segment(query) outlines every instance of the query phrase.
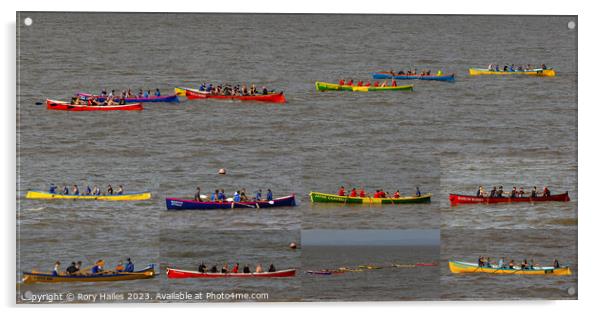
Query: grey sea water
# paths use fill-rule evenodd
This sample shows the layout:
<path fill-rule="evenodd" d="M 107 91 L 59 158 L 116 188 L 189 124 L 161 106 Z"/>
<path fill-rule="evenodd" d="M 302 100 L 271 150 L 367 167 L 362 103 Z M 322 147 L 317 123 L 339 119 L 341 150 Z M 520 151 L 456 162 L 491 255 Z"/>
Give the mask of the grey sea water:
<path fill-rule="evenodd" d="M 113 263 L 130 255 L 138 266 L 161 261 L 162 231 L 293 231 L 303 229 L 402 229 L 406 228 L 483 229 L 577 229 L 577 31 L 567 29 L 567 23 L 577 17 L 517 16 L 275 15 L 243 14 L 137 14 L 21 12 L 17 17 L 17 142 L 17 280 L 22 270 L 50 270 L 55 259 L 64 262 L 82 258 L 88 262 L 101 258 Z M 285 92 L 288 102 L 282 105 L 201 100 L 169 104 L 146 104 L 144 112 L 86 113 L 54 112 L 34 103 L 50 99 L 67 99 L 77 91 L 98 93 L 102 89 L 159 89 L 166 95 L 176 86 L 195 87 L 203 82 L 226 83 L 254 83 Z M 249 192 L 270 187 L 278 197 L 296 192 L 298 205 L 294 209 L 166 212 L 164 197 L 191 197 L 198 185 L 206 192 L 223 187 L 228 193 L 244 187 Z M 416 91 L 399 93 L 317 93 L 314 81 L 337 82 L 340 78 L 369 79 L 372 71 L 416 67 L 457 73 L 456 83 L 409 81 Z M 473 193 L 479 185 L 500 185 L 549 186 L 553 192 L 570 191 L 571 203 L 448 207 L 447 193 Z M 311 204 L 307 195 L 310 191 L 333 192 L 341 185 L 413 194 L 415 186 L 434 194 L 432 204 L 376 207 L 350 207 Z M 73 201 L 37 201 L 23 199 L 28 190 L 46 190 L 49 184 L 125 185 L 126 191 L 151 191 L 154 197 L 150 201 L 118 203 Z M 468 68 L 495 63 L 543 63 L 558 69 L 557 78 L 468 77 Z M 99 285 L 77 285 L 78 290 L 94 291 L 160 287 L 158 279 Z M 52 288 L 64 291 L 74 289 L 72 284 L 59 284 Z M 20 21 L 30 16 L 34 24 L 25 27 Z M 218 168 L 227 168 L 228 176 L 216 175 Z M 25 287 L 35 292 L 47 287 L 35 285 Z"/>

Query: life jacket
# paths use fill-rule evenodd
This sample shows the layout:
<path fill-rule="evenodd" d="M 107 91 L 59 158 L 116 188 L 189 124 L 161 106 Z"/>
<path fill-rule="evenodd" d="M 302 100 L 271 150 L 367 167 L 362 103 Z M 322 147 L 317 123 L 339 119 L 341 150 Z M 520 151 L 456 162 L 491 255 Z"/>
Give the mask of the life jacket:
<path fill-rule="evenodd" d="M 359 194 L 360 197 L 365 197 L 365 191 L 363 190 L 361 190 Z"/>
<path fill-rule="evenodd" d="M 357 194 L 356 190 L 352 190 L 349 196 L 352 197 L 356 197 L 357 195 Z"/>
<path fill-rule="evenodd" d="M 340 196 L 345 196 L 345 190 L 343 189 L 339 189 L 338 194 Z"/>

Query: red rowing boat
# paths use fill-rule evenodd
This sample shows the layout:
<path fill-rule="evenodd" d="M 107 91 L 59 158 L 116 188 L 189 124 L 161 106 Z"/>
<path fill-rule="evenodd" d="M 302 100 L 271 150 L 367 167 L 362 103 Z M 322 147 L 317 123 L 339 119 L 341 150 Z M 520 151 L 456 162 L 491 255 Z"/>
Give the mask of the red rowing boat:
<path fill-rule="evenodd" d="M 286 99 L 283 93 L 272 93 L 265 95 L 261 94 L 251 95 L 217 95 L 209 93 L 205 91 L 192 90 L 186 89 L 186 97 L 189 99 L 223 99 L 228 100 L 251 101 L 267 102 L 276 103 L 286 103 Z"/>
<path fill-rule="evenodd" d="M 551 195 L 547 197 L 540 196 L 538 197 L 522 197 L 518 198 L 504 197 L 481 197 L 465 195 L 454 194 L 450 194 L 449 197 L 450 202 L 452 205 L 461 204 L 477 204 L 482 203 L 486 204 L 493 203 L 504 203 L 527 202 L 545 202 L 549 201 L 566 202 L 570 201 L 569 197 L 568 192 L 564 192 L 566 193 L 555 195 Z"/>
<path fill-rule="evenodd" d="M 92 106 L 86 105 L 79 105 L 71 104 L 68 102 L 59 101 L 47 99 L 46 104 L 48 110 L 76 111 L 124 111 L 143 110 L 142 103 L 136 103 L 121 105 Z"/>
<path fill-rule="evenodd" d="M 170 278 L 257 278 L 280 277 L 295 277 L 296 269 L 281 270 L 273 272 L 249 273 L 216 273 L 202 272 L 186 270 L 167 268 L 167 277 Z"/>

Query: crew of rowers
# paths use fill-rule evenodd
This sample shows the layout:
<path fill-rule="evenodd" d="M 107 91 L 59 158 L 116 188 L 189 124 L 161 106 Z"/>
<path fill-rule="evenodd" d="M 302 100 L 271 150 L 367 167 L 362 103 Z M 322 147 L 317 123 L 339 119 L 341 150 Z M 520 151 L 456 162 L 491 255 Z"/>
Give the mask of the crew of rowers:
<path fill-rule="evenodd" d="M 522 270 L 533 270 L 536 266 L 532 258 L 529 263 L 525 258 L 519 265 L 513 260 L 506 262 L 504 257 L 501 257 L 498 262 L 497 266 L 492 266 L 492 260 L 488 257 L 484 257 L 480 256 L 478 260 L 478 266 L 481 267 L 503 269 L 514 269 L 519 268 Z M 554 268 L 560 268 L 560 264 L 558 260 L 554 258 L 553 265 Z"/>
<path fill-rule="evenodd" d="M 151 95 L 151 90 L 144 91 L 140 89 L 137 95 L 132 92 L 131 89 L 123 90 L 119 96 L 115 95 L 115 90 L 111 90 L 109 94 L 104 88 L 98 96 L 88 96 L 84 98 L 79 94 L 71 98 L 71 104 L 76 105 L 100 106 L 115 105 L 117 104 L 122 105 L 126 104 L 126 99 L 139 98 L 149 98 Z M 160 90 L 157 88 L 154 93 L 155 97 L 161 96 Z M 100 97 L 103 101 L 101 102 L 96 99 Z"/>
<path fill-rule="evenodd" d="M 344 186 L 341 186 L 338 191 L 337 195 L 340 196 L 356 197 L 363 198 L 368 197 L 363 187 L 359 189 L 361 190 L 356 190 L 356 188 L 352 188 L 352 190 L 347 193 Z M 381 189 L 377 189 L 373 195 L 373 198 L 400 198 L 401 196 L 399 189 L 392 195 L 388 192 Z M 415 196 L 420 197 L 421 193 L 419 187 L 416 187 Z"/>
<path fill-rule="evenodd" d="M 515 64 L 511 64 L 509 65 L 507 64 L 502 67 L 501 68 L 499 64 L 489 64 L 487 69 L 490 71 L 494 71 L 499 72 L 499 71 L 508 72 L 532 71 L 541 70 L 546 70 L 547 68 L 546 64 L 541 64 L 540 68 L 535 68 L 534 65 L 529 64 L 525 65 L 520 65 L 516 66 Z"/>
<path fill-rule="evenodd" d="M 102 260 L 97 260 L 93 266 L 86 268 L 82 268 L 82 261 L 72 262 L 70 266 L 67 267 L 64 274 L 62 274 L 61 269 L 61 265 L 60 261 L 56 261 L 52 273 L 53 276 L 66 275 L 90 275 L 108 273 L 130 272 L 134 272 L 134 265 L 130 258 L 127 258 L 125 266 L 121 260 L 118 264 L 112 271 L 104 271 L 105 262 Z"/>
<path fill-rule="evenodd" d="M 386 80 L 381 83 L 377 81 L 372 82 L 374 83 L 370 83 L 370 81 L 363 82 L 362 80 L 359 81 L 355 84 L 353 79 L 346 81 L 344 79 L 340 79 L 342 80 L 339 80 L 339 85 L 344 86 L 353 86 L 355 85 L 359 87 L 371 87 L 369 86 L 376 87 L 386 87 L 388 86 Z M 396 87 L 397 85 L 396 81 L 395 80 L 391 80 L 391 87 Z"/>
<path fill-rule="evenodd" d="M 521 198 L 528 197 L 535 198 L 540 196 L 543 197 L 550 197 L 552 192 L 546 187 L 543 188 L 543 191 L 539 192 L 536 186 L 533 187 L 529 195 L 527 195 L 522 186 L 519 190 L 514 186 L 511 192 L 504 192 L 503 186 L 499 186 L 499 188 L 495 186 L 491 190 L 487 196 L 487 194 L 482 186 L 480 186 L 476 194 L 477 197 L 488 197 L 501 198 L 505 197 L 516 198 Z"/>
<path fill-rule="evenodd" d="M 225 263 L 221 268 L 221 270 L 218 270 L 217 265 L 213 265 L 209 270 L 207 267 L 202 261 L 198 268 L 198 272 L 204 273 L 252 273 L 248 265 L 246 265 L 242 268 L 242 272 L 240 271 L 239 267 L 239 263 L 236 263 L 230 270 L 228 263 Z M 261 273 L 265 272 L 261 264 L 256 265 L 254 273 Z M 271 263 L 267 272 L 276 272 L 276 267 Z"/>
<path fill-rule="evenodd" d="M 253 83 L 249 87 L 245 84 L 241 85 L 243 86 L 237 85 L 225 84 L 224 86 L 220 85 L 213 86 L 210 82 L 209 84 L 203 83 L 199 88 L 200 91 L 208 92 L 213 95 L 236 96 L 244 96 L 263 95 L 267 95 L 275 92 L 274 90 L 270 91 L 264 86 L 262 88 L 259 92 Z"/>
<path fill-rule="evenodd" d="M 51 194 L 73 195 L 116 195 L 124 195 L 124 190 L 123 185 L 119 185 L 115 191 L 110 184 L 107 186 L 106 190 L 103 194 L 99 187 L 95 185 L 92 190 L 89 185 L 86 188 L 84 193 L 81 193 L 79 188 L 75 183 L 72 187 L 71 194 L 70 193 L 69 188 L 64 184 L 62 191 L 59 193 L 57 185 L 51 184 L 48 191 Z"/>
<path fill-rule="evenodd" d="M 246 202 L 251 201 L 255 202 L 260 201 L 273 201 L 273 192 L 268 187 L 265 199 L 263 197 L 261 188 L 256 192 L 254 197 L 250 198 L 246 195 L 246 189 L 242 188 L 241 190 L 236 190 L 231 199 L 231 201 L 236 203 L 241 202 Z M 202 195 L 200 187 L 197 187 L 194 196 L 194 200 L 198 202 L 225 202 L 229 200 L 225 193 L 223 188 L 221 189 L 217 189 L 211 193 L 209 197 Z"/>
<path fill-rule="evenodd" d="M 430 69 L 426 70 L 422 70 L 419 74 L 416 68 L 413 70 L 408 70 L 404 72 L 404 70 L 399 70 L 401 71 L 396 72 L 392 69 L 387 73 L 391 74 L 393 76 L 400 76 L 404 75 L 409 76 L 431 76 L 431 71 Z M 443 75 L 443 74 L 442 70 L 438 70 L 436 75 L 439 76 Z"/>

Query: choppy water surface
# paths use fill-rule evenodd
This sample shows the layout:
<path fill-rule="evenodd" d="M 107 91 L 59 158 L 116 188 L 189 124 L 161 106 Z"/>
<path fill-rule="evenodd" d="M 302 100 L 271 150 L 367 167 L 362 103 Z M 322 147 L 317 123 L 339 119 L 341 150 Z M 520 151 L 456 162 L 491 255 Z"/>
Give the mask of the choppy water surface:
<path fill-rule="evenodd" d="M 109 259 L 133 256 L 138 265 L 159 260 L 161 231 L 252 230 L 439 228 L 577 228 L 577 114 L 576 31 L 565 26 L 573 17 L 412 16 L 131 14 L 105 14 L 28 13 L 34 24 L 29 27 L 18 24 L 18 225 L 18 271 L 34 268 L 49 269 L 54 260 L 69 261 L 81 256 Z M 165 95 L 175 86 L 196 86 L 203 81 L 259 84 L 285 92 L 289 103 L 282 105 L 201 100 L 170 104 L 149 104 L 140 113 L 73 113 L 48 111 L 35 103 L 47 98 L 68 99 L 75 91 L 97 92 L 103 89 L 161 89 Z M 206 192 L 223 187 L 228 193 L 244 187 L 249 192 L 270 187 L 276 196 L 297 193 L 299 207 L 256 211 L 166 212 L 165 196 L 191 197 L 197 185 Z M 335 82 L 342 77 L 369 80 L 369 72 L 404 67 L 440 69 L 458 74 L 456 84 L 416 81 L 413 93 L 316 93 L 313 84 L 316 80 Z M 472 193 L 478 185 L 501 185 L 549 185 L 553 192 L 570 191 L 573 202 L 560 204 L 447 207 L 449 192 Z M 415 185 L 435 194 L 432 204 L 391 207 L 354 207 L 310 205 L 308 191 L 335 192 L 340 185 L 413 193 Z M 50 182 L 58 184 L 124 185 L 127 191 L 152 191 L 152 201 L 126 203 L 24 200 L 26 190 L 45 190 Z M 545 63 L 558 69 L 556 78 L 468 78 L 467 68 L 492 63 Z M 134 283 L 110 284 L 114 288 L 130 289 Z M 217 169 L 227 168 L 228 176 L 217 176 Z M 72 285 L 60 285 L 59 289 L 72 289 Z M 98 289 L 87 284 L 78 289 Z"/>

